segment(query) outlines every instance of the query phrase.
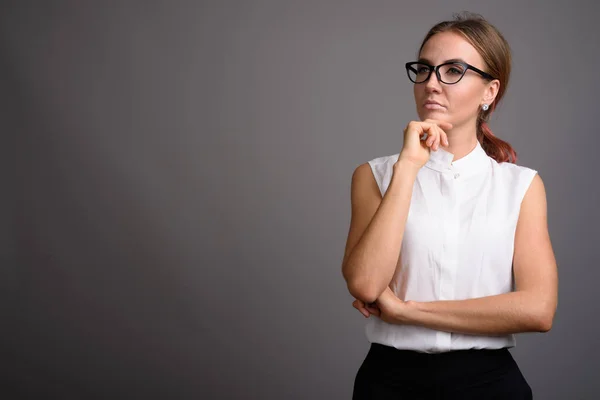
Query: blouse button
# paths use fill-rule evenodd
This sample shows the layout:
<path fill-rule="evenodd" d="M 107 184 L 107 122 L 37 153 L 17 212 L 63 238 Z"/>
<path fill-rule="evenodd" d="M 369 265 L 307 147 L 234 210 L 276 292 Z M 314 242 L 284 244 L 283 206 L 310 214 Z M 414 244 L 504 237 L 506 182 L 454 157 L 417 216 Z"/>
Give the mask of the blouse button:
<path fill-rule="evenodd" d="M 454 176 L 455 179 L 459 178 L 460 174 L 459 173 L 455 173 Z"/>

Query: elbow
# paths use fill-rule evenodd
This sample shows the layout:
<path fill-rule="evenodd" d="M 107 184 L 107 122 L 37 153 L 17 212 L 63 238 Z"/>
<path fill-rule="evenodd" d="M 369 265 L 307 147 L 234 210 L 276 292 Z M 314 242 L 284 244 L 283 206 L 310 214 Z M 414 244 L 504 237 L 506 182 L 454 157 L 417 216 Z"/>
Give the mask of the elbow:
<path fill-rule="evenodd" d="M 546 333 L 544 332 L 548 332 L 552 329 L 555 312 L 555 309 L 552 309 L 544 314 L 541 323 L 541 332 Z"/>
<path fill-rule="evenodd" d="M 347 283 L 348 290 L 353 297 L 366 303 L 372 303 L 376 301 L 379 295 L 371 286 L 373 286 L 362 282 L 358 282 L 355 280 L 349 280 Z"/>
<path fill-rule="evenodd" d="M 552 327 L 553 317 L 544 316 L 543 317 L 539 319 L 538 325 L 536 331 L 541 333 L 545 333 L 550 331 Z"/>
<path fill-rule="evenodd" d="M 380 294 L 374 286 L 372 281 L 366 277 L 360 276 L 348 272 L 352 269 L 345 264 L 342 269 L 343 276 L 346 282 L 348 291 L 353 297 L 366 303 L 372 303 L 376 301 Z"/>
<path fill-rule="evenodd" d="M 536 320 L 537 322 L 536 331 L 542 333 L 549 332 L 552 328 L 556 307 L 554 306 L 543 305 L 538 311 Z"/>

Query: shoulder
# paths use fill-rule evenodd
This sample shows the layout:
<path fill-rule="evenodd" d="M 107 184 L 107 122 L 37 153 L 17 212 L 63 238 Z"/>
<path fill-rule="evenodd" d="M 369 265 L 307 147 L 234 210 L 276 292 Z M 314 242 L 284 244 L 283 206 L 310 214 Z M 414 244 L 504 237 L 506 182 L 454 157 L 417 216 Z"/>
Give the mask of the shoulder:
<path fill-rule="evenodd" d="M 500 175 L 504 177 L 505 181 L 504 183 L 509 185 L 515 189 L 519 200 L 523 200 L 526 195 L 531 192 L 537 192 L 544 191 L 544 187 L 543 182 L 537 170 L 521 165 L 506 162 L 502 163 L 498 163 L 494 160 L 492 160 L 493 165 Z"/>
<path fill-rule="evenodd" d="M 370 178 L 375 180 L 382 196 L 385 192 L 393 173 L 393 168 L 399 157 L 399 153 L 375 158 L 363 164 L 356 169 L 355 174 L 370 175 Z"/>
<path fill-rule="evenodd" d="M 366 163 L 370 168 L 375 176 L 381 175 L 385 175 L 385 173 L 392 169 L 394 165 L 397 161 L 399 157 L 399 153 L 397 154 L 379 157 L 370 160 Z"/>
<path fill-rule="evenodd" d="M 532 179 L 530 184 L 527 189 L 524 195 L 523 204 L 533 205 L 533 207 L 545 206 L 546 202 L 546 191 L 544 183 L 540 175 L 537 172 Z"/>
<path fill-rule="evenodd" d="M 378 157 L 368 161 L 367 163 L 373 166 L 390 164 L 391 162 L 392 166 L 397 161 L 399 157 L 399 153 L 396 154 Z"/>
<path fill-rule="evenodd" d="M 493 165 L 497 168 L 507 173 L 515 175 L 526 174 L 530 174 L 532 175 L 537 172 L 535 169 L 531 168 L 525 166 L 507 162 L 499 163 L 494 160 L 495 159 L 490 158 Z"/>
<path fill-rule="evenodd" d="M 370 162 L 366 162 L 356 167 L 353 173 L 352 178 L 352 184 L 354 185 L 359 184 L 363 182 L 373 180 L 373 175 L 371 166 Z"/>
<path fill-rule="evenodd" d="M 379 202 L 382 198 L 379 182 L 375 177 L 368 162 L 366 162 L 356 167 L 352 176 L 351 185 L 351 201 L 353 210 L 367 208 L 371 209 L 378 206 Z"/>
<path fill-rule="evenodd" d="M 494 160 L 490 158 L 493 167 L 496 172 L 501 175 L 508 179 L 520 181 L 527 181 L 531 182 L 538 173 L 535 169 L 520 165 L 507 162 L 498 163 Z"/>

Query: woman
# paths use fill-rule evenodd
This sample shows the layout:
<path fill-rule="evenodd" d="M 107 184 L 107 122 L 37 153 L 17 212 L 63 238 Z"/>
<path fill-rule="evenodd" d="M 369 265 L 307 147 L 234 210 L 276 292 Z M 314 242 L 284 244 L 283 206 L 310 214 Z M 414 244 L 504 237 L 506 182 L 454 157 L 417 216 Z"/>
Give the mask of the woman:
<path fill-rule="evenodd" d="M 419 60 L 405 65 L 413 86 L 419 121 L 411 121 L 404 130 L 404 144 L 399 154 L 374 159 L 358 167 L 353 174 L 351 192 L 352 214 L 342 269 L 349 291 L 356 299 L 352 305 L 369 319 L 365 334 L 372 345 L 354 381 L 354 399 L 532 399 L 532 391 L 508 350 L 515 345 L 515 332 L 546 332 L 550 330 L 557 305 L 557 268 L 547 228 L 545 188 L 537 171 L 516 164 L 516 154 L 509 144 L 495 137 L 486 123 L 505 93 L 510 73 L 510 49 L 503 36 L 479 15 L 467 15 L 437 24 L 427 34 L 419 51 Z"/>

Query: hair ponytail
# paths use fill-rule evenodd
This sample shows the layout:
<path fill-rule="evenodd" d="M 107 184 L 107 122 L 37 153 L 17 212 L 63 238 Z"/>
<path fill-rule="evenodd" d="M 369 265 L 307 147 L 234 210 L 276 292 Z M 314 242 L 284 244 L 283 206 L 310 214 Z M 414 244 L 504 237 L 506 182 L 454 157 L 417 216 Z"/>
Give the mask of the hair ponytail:
<path fill-rule="evenodd" d="M 481 110 L 477 121 L 477 138 L 487 155 L 495 160 L 499 163 L 507 162 L 512 163 L 516 163 L 517 159 L 517 155 L 516 152 L 509 143 L 495 136 L 487 123 L 487 120 L 492 112 L 495 108 L 495 101 L 488 111 Z"/>

